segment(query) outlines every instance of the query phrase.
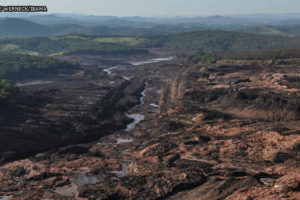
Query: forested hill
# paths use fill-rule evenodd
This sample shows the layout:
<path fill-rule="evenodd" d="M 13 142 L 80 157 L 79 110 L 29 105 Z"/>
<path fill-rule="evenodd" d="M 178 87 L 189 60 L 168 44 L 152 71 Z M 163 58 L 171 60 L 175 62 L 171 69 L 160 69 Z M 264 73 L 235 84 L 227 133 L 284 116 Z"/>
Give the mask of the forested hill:
<path fill-rule="evenodd" d="M 51 74 L 56 73 L 62 70 L 71 70 L 78 69 L 80 65 L 71 63 L 65 61 L 61 61 L 53 58 L 40 57 L 36 56 L 25 55 L 11 54 L 0 54 L 0 79 L 4 79 L 19 80 L 27 78 L 35 78 L 35 76 L 40 77 L 47 75 L 47 76 Z"/>
<path fill-rule="evenodd" d="M 202 31 L 188 33 L 176 34 L 170 36 L 164 44 L 165 47 L 176 49 L 180 48 L 181 49 L 202 50 L 225 51 L 255 50 L 260 49 L 267 49 L 290 48 L 295 48 L 300 47 L 300 37 L 271 36 L 244 33 L 227 31 L 208 30 Z"/>
<path fill-rule="evenodd" d="M 142 38 L 130 37 L 98 37 L 75 35 L 68 35 L 66 36 L 46 37 L 28 38 L 8 39 L 0 40 L 0 53 L 15 53 L 19 54 L 42 55 L 47 55 L 47 56 L 68 54 L 77 53 L 102 54 L 119 55 L 121 54 L 124 55 L 132 53 L 148 53 L 142 47 L 151 41 Z"/>

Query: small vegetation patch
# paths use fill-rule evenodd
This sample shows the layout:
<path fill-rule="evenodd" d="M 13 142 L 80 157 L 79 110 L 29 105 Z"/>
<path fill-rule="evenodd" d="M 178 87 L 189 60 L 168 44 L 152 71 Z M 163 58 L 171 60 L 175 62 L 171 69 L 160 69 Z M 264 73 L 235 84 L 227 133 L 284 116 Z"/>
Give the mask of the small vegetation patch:
<path fill-rule="evenodd" d="M 0 104 L 1 102 L 2 101 L 8 99 L 12 95 L 18 91 L 14 83 L 10 81 L 6 80 L 0 80 Z"/>

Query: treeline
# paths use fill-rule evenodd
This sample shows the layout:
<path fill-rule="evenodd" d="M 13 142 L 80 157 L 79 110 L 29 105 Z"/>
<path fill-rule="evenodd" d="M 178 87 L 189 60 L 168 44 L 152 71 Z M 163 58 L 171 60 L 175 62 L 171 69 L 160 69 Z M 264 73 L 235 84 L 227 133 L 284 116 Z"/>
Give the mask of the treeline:
<path fill-rule="evenodd" d="M 265 50 L 247 51 L 225 52 L 202 51 L 199 51 L 193 54 L 184 56 L 187 62 L 192 63 L 205 63 L 203 64 L 212 63 L 216 63 L 217 61 L 224 60 L 252 60 L 256 61 L 261 60 L 291 60 L 295 59 L 300 58 L 300 48 L 294 48 L 290 49 L 279 49 Z"/>
<path fill-rule="evenodd" d="M 32 75 L 40 73 L 45 73 L 43 74 L 56 72 L 59 70 L 74 69 L 79 68 L 79 64 L 75 64 L 64 61 L 59 60 L 52 58 L 33 56 L 28 55 L 10 54 L 0 54 L 0 78 L 5 79 L 16 79 L 24 77 L 29 77 Z"/>

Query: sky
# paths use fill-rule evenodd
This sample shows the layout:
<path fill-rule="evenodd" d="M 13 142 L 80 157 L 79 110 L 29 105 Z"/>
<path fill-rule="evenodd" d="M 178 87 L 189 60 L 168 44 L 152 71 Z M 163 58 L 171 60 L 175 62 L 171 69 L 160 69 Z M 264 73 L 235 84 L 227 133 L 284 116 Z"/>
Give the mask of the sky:
<path fill-rule="evenodd" d="M 300 13 L 300 0 L 2 0 L 0 5 L 45 5 L 48 7 L 49 13 L 76 13 L 96 15 L 117 16 L 199 16 L 222 15 L 251 14 L 260 13 Z"/>

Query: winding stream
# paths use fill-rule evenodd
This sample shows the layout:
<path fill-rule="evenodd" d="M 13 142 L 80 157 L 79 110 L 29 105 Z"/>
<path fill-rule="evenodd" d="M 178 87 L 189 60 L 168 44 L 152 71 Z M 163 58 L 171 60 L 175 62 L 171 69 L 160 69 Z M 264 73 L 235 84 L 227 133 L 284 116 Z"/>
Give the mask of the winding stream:
<path fill-rule="evenodd" d="M 113 69 L 115 69 L 123 67 L 124 66 L 116 66 L 112 67 L 102 70 L 108 74 L 106 75 L 110 75 L 111 74 Z"/>
<path fill-rule="evenodd" d="M 128 139 L 126 139 L 118 138 L 117 140 L 117 144 L 128 143 L 132 142 L 134 140 L 132 138 Z"/>
<path fill-rule="evenodd" d="M 146 96 L 147 86 L 145 86 L 143 91 L 141 92 L 141 96 L 139 100 L 141 105 L 145 104 L 144 103 L 144 97 Z"/>
<path fill-rule="evenodd" d="M 165 61 L 169 61 L 175 58 L 171 56 L 169 57 L 156 58 L 152 59 L 143 61 L 137 61 L 129 62 L 130 64 L 136 66 L 140 65 L 147 64 L 155 63 Z"/>
<path fill-rule="evenodd" d="M 158 105 L 154 103 L 150 103 L 152 104 L 148 104 L 151 106 L 157 108 L 158 106 Z"/>
<path fill-rule="evenodd" d="M 139 65 L 155 63 L 160 62 L 173 60 L 175 58 L 172 56 L 168 57 L 165 57 L 157 58 L 141 61 L 135 61 L 127 62 L 130 64 L 134 66 L 139 66 Z M 108 74 L 106 75 L 110 75 L 112 72 L 112 70 L 124 67 L 125 66 L 117 65 L 119 66 L 115 66 L 102 70 Z M 127 77 L 126 77 L 122 77 L 126 80 L 130 79 Z"/>
<path fill-rule="evenodd" d="M 145 116 L 141 114 L 126 114 L 127 117 L 134 119 L 134 121 L 132 123 L 128 124 L 125 130 L 125 131 L 129 131 L 133 129 L 136 125 L 137 124 L 142 121 L 144 120 Z"/>

